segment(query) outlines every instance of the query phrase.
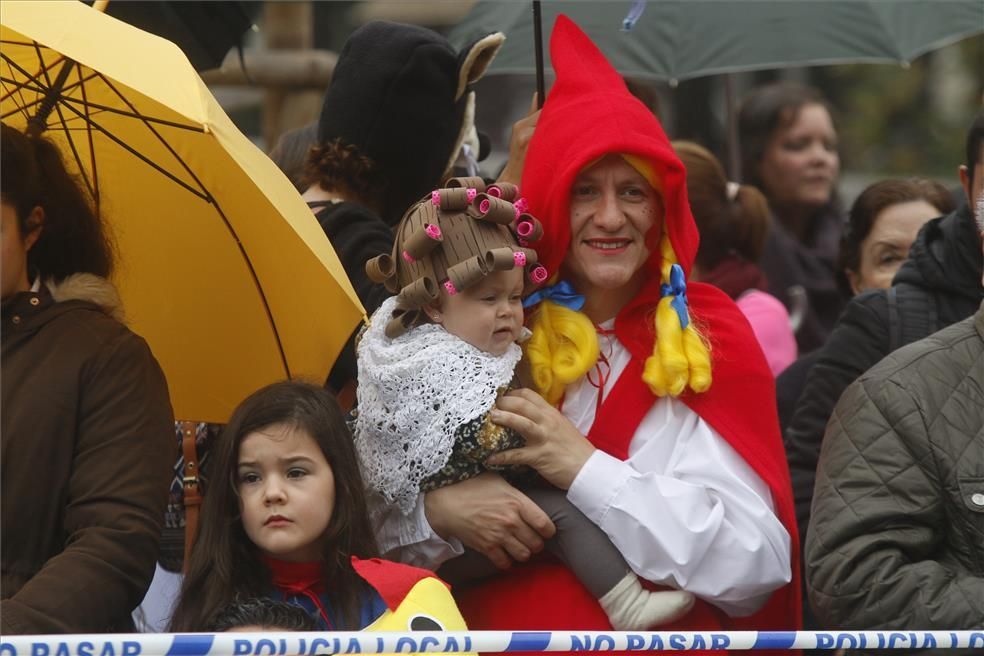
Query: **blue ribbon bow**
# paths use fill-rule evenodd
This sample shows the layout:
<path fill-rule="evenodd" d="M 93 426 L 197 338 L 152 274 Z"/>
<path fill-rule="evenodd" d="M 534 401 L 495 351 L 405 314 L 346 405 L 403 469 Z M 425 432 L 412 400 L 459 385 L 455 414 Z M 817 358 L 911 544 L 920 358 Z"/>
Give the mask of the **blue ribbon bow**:
<path fill-rule="evenodd" d="M 681 325 L 681 329 L 685 329 L 689 325 L 688 304 L 686 293 L 686 280 L 684 272 L 682 268 L 679 264 L 672 264 L 670 271 L 670 280 L 669 285 L 665 283 L 661 285 L 661 297 L 674 296 L 671 305 L 677 314 Z"/>
<path fill-rule="evenodd" d="M 543 288 L 535 292 L 526 298 L 523 302 L 523 308 L 529 308 L 545 300 L 556 303 L 574 311 L 579 311 L 584 305 L 585 301 L 585 297 L 577 293 L 569 281 L 561 281 L 555 285 Z"/>

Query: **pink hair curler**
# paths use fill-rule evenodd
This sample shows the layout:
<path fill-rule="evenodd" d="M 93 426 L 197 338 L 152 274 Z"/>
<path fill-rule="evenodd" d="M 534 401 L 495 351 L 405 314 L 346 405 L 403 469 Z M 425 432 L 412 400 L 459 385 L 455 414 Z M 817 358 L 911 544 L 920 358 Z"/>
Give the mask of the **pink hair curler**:
<path fill-rule="evenodd" d="M 508 201 L 513 202 L 518 194 L 518 190 L 516 186 L 510 183 L 505 182 L 501 182 L 489 186 L 486 192 L 491 196 Z"/>
<path fill-rule="evenodd" d="M 442 234 L 439 226 L 435 224 L 425 224 L 421 227 L 419 227 L 404 239 L 402 254 L 404 260 L 411 264 L 425 257 L 439 245 L 443 240 Z"/>
<path fill-rule="evenodd" d="M 528 242 L 536 241 L 542 238 L 543 232 L 542 224 L 533 216 L 524 213 L 517 217 L 514 228 L 517 237 Z"/>
<path fill-rule="evenodd" d="M 544 283 L 548 278 L 548 272 L 546 268 L 539 264 L 537 264 L 527 269 L 527 274 L 531 282 L 537 285 Z"/>
<path fill-rule="evenodd" d="M 515 210 L 510 202 L 489 195 L 485 193 L 477 194 L 475 199 L 469 207 L 468 212 L 474 218 L 504 225 L 508 225 L 515 220 Z"/>

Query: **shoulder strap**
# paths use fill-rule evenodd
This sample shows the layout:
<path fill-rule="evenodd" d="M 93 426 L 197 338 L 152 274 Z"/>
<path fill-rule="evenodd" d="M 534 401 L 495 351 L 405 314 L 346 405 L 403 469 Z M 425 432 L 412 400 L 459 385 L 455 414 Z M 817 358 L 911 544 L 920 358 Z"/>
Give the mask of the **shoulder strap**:
<path fill-rule="evenodd" d="M 197 536 L 199 512 L 202 501 L 202 496 L 200 490 L 199 467 L 198 456 L 196 446 L 197 423 L 192 421 L 180 421 L 182 440 L 182 450 L 184 462 L 183 483 L 183 498 L 185 509 L 185 523 L 184 546 L 183 573 L 187 573 L 191 551 Z"/>
<path fill-rule="evenodd" d="M 913 304 L 913 311 L 927 318 L 922 332 L 911 336 L 907 335 L 903 332 L 903 338 L 906 344 L 920 340 L 924 337 L 928 337 L 937 331 L 947 326 L 941 326 L 939 318 L 936 313 L 936 297 L 931 295 L 920 289 L 918 293 L 913 295 L 914 299 L 917 303 Z"/>
<path fill-rule="evenodd" d="M 888 293 L 889 307 L 890 346 L 892 351 L 926 337 L 940 329 L 935 299 L 923 289 L 906 283 L 901 283 L 890 288 Z"/>
<path fill-rule="evenodd" d="M 889 331 L 889 352 L 893 352 L 902 345 L 901 329 L 902 330 L 898 307 L 897 287 L 891 286 L 887 292 L 887 300 Z"/>

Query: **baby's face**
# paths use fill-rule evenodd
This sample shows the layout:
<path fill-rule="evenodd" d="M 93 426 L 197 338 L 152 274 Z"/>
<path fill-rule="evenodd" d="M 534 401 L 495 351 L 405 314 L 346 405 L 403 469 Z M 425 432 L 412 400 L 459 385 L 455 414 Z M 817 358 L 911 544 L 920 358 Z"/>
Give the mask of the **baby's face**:
<path fill-rule="evenodd" d="M 524 271 L 520 266 L 511 270 L 493 272 L 477 283 L 451 296 L 442 290 L 440 308 L 434 310 L 433 320 L 441 325 L 450 333 L 481 350 L 496 355 L 503 355 L 512 343 L 519 337 L 523 322 L 523 311 L 521 299 L 524 283 Z"/>

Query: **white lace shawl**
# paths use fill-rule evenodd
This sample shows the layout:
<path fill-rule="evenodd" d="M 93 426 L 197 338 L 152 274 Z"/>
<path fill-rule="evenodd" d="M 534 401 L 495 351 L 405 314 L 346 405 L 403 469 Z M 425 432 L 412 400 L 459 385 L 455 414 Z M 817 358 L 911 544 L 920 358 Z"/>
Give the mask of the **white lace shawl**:
<path fill-rule="evenodd" d="M 404 514 L 409 514 L 414 507 L 421 482 L 438 471 L 447 463 L 453 447 L 455 431 L 459 426 L 488 412 L 494 405 L 499 388 L 508 385 L 521 355 L 521 348 L 513 343 L 505 354 L 497 356 L 481 351 L 436 325 L 427 324 L 413 328 L 395 339 L 386 338 L 384 330 L 396 304 L 395 298 L 389 298 L 375 313 L 358 346 L 358 410 L 353 433 L 366 485 L 390 503 L 396 503 Z"/>

